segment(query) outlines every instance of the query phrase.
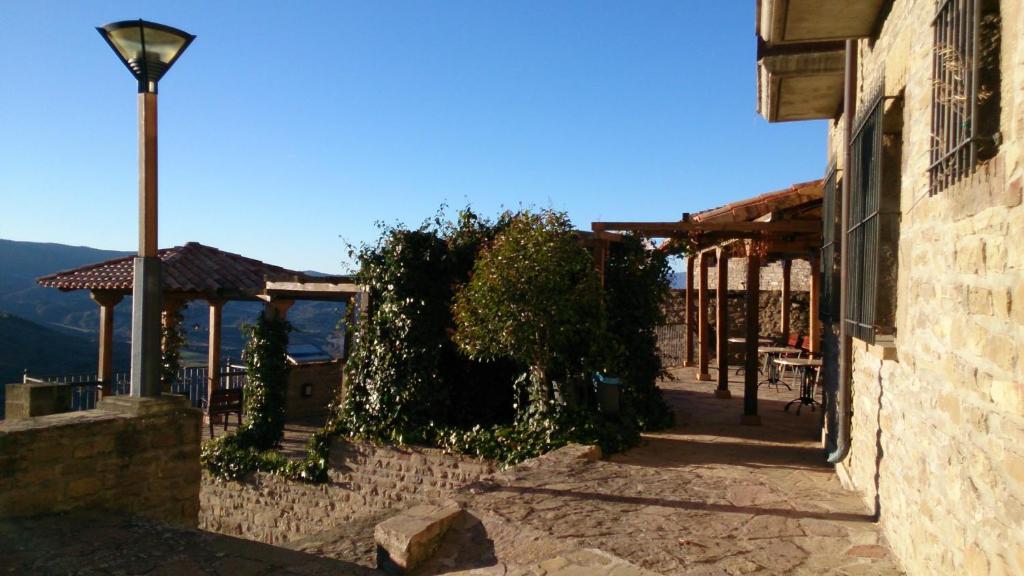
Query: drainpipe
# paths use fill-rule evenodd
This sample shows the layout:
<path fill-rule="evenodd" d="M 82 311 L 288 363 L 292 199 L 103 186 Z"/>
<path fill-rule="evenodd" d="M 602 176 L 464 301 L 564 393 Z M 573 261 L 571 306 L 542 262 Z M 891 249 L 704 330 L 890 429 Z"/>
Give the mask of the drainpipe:
<path fill-rule="evenodd" d="M 857 50 L 857 40 L 847 39 L 845 50 L 844 95 L 844 135 L 843 144 L 844 170 L 845 174 L 842 180 L 841 219 L 840 305 L 839 324 L 839 377 L 837 394 L 838 422 L 836 451 L 828 456 L 828 463 L 836 464 L 843 461 L 849 453 L 851 444 L 852 397 L 852 368 L 851 364 L 852 344 L 845 316 L 847 308 L 848 291 L 846 287 L 849 257 L 846 234 L 849 220 L 851 188 L 851 170 L 852 160 L 851 141 L 856 110 Z"/>

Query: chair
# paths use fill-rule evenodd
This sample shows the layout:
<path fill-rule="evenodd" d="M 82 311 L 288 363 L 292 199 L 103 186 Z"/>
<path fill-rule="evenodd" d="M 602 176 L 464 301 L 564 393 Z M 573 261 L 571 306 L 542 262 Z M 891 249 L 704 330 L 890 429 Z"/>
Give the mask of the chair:
<path fill-rule="evenodd" d="M 229 414 L 237 414 L 239 428 L 242 423 L 243 401 L 243 388 L 223 388 L 214 390 L 211 394 L 206 407 L 206 415 L 209 423 L 210 431 L 210 438 L 214 436 L 213 428 L 214 420 L 213 416 L 223 415 L 224 431 L 227 432 L 228 420 Z"/>
<path fill-rule="evenodd" d="M 793 349 L 793 352 L 781 353 L 780 352 L 779 357 L 790 358 L 801 358 L 805 349 L 804 344 L 807 340 L 807 338 L 798 333 L 791 333 L 787 339 L 786 346 Z M 788 366 L 783 366 L 782 371 L 779 376 L 780 380 L 785 380 L 786 373 L 790 371 Z"/>

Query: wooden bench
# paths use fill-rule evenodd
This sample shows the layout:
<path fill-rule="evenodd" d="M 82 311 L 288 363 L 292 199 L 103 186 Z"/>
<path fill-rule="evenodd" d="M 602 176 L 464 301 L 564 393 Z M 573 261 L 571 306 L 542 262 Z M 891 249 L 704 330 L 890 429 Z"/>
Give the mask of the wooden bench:
<path fill-rule="evenodd" d="M 206 407 L 206 414 L 210 428 L 210 437 L 212 438 L 214 434 L 213 430 L 214 416 L 223 415 L 224 430 L 227 431 L 228 419 L 229 414 L 237 414 L 239 427 L 242 423 L 243 401 L 243 388 L 223 388 L 214 390 L 211 394 Z"/>

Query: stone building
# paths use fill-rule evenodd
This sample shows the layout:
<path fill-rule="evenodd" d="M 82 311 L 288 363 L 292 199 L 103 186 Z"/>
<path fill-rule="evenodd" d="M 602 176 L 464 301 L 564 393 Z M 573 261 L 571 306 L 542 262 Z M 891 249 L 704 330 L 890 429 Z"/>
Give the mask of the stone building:
<path fill-rule="evenodd" d="M 875 512 L 893 549 L 909 574 L 1024 574 L 1024 209 L 1021 205 L 1024 170 L 1024 7 L 1019 0 L 823 0 L 819 2 L 757 1 L 759 112 L 771 122 L 818 119 L 829 121 L 828 166 L 822 166 L 825 179 L 822 316 L 825 336 L 827 423 L 823 440 L 845 486 L 860 493 Z"/>

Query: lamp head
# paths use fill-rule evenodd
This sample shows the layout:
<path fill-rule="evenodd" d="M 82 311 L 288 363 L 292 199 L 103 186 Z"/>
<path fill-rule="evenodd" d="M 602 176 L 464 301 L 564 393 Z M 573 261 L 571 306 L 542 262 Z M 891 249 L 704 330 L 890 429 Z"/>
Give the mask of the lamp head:
<path fill-rule="evenodd" d="M 97 28 L 99 32 L 138 81 L 139 92 L 156 92 L 158 82 L 195 38 L 195 36 L 175 28 L 138 19 L 111 23 Z"/>

